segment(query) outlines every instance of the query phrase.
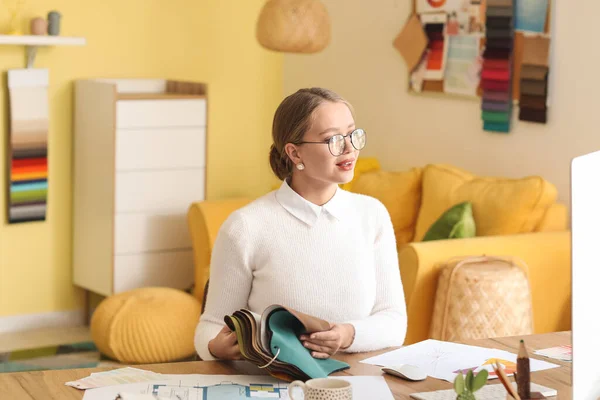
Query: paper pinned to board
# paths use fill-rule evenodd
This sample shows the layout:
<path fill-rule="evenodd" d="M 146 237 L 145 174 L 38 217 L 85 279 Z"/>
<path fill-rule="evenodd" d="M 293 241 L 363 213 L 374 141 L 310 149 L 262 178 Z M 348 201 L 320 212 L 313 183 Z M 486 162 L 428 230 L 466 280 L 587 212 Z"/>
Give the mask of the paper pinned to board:
<path fill-rule="evenodd" d="M 401 31 L 395 39 L 393 43 L 394 47 L 400 52 L 406 63 L 409 71 L 413 71 L 420 61 L 427 47 L 428 40 L 420 20 L 416 14 L 413 14 L 409 19 Z"/>
<path fill-rule="evenodd" d="M 444 78 L 444 92 L 472 96 L 476 96 L 479 83 L 479 78 L 482 66 L 482 59 L 480 55 L 480 40 L 478 37 L 465 35 L 457 35 L 448 37 L 449 47 L 447 61 L 447 65 Z"/>
<path fill-rule="evenodd" d="M 491 366 L 497 361 L 505 368 L 507 375 L 513 374 L 516 370 L 516 361 L 517 355 L 506 351 L 430 339 L 373 357 L 360 361 L 364 363 L 382 366 L 395 366 L 403 364 L 410 364 L 418 367 L 431 377 L 452 382 L 459 372 L 464 373 L 469 370 L 476 372 L 483 369 L 489 370 L 489 379 L 497 378 Z M 530 363 L 531 372 L 539 371 L 559 367 L 559 365 L 531 358 Z"/>
<path fill-rule="evenodd" d="M 526 1 L 516 1 L 516 18 L 515 29 L 520 30 L 543 33 L 545 29 L 548 9 L 548 0 L 530 0 Z"/>

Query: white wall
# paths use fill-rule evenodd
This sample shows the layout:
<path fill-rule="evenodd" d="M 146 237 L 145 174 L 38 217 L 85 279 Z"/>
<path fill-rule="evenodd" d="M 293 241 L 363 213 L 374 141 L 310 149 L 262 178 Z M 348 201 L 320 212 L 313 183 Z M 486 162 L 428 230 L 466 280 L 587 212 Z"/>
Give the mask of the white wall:
<path fill-rule="evenodd" d="M 414 95 L 407 92 L 407 71 L 403 59 L 391 44 L 410 13 L 410 0 L 322 0 L 332 16 L 332 43 L 323 52 L 312 55 L 286 55 L 284 59 L 284 90 L 285 96 L 301 87 L 322 86 L 333 89 L 349 100 L 356 109 L 358 124 L 368 131 L 368 144 L 362 155 L 377 156 L 385 169 L 401 170 L 430 163 L 449 163 L 466 169 L 476 174 L 511 177 L 541 175 L 558 187 L 560 201 L 569 203 L 570 161 L 574 156 L 600 149 L 600 97 L 600 51 L 597 43 L 600 5 L 593 0 L 560 0 L 554 5 L 551 76 L 549 122 L 545 125 L 518 121 L 516 111 L 512 131 L 508 134 L 483 132 L 479 102 L 446 97 Z"/>

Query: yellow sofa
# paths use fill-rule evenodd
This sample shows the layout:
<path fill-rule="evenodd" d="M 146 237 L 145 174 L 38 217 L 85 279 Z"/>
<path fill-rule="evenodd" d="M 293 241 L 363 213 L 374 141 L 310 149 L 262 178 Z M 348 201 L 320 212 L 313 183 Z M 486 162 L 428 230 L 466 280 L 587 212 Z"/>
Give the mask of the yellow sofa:
<path fill-rule="evenodd" d="M 357 168 L 354 181 L 341 187 L 347 190 L 368 194 L 379 198 L 388 207 L 394 224 L 398 247 L 400 269 L 406 299 L 408 316 L 408 330 L 405 344 L 411 344 L 428 338 L 440 264 L 451 257 L 482 254 L 516 256 L 528 264 L 533 303 L 534 331 L 540 333 L 569 330 L 571 326 L 570 301 L 570 233 L 567 229 L 567 210 L 565 205 L 555 202 L 556 190 L 552 185 L 537 176 L 518 180 L 476 177 L 451 166 L 433 165 L 402 172 L 381 171 L 375 159 L 365 159 Z M 251 198 L 238 198 L 226 200 L 197 202 L 191 205 L 188 214 L 188 223 L 193 245 L 195 265 L 195 296 L 203 302 L 205 286 L 209 276 L 210 255 L 218 230 L 230 213 L 250 202 Z M 436 219 L 438 215 L 422 216 L 424 210 L 445 207 L 444 201 L 455 202 L 473 199 L 475 219 L 485 235 L 472 238 L 420 242 L 426 224 Z M 511 202 L 527 206 L 518 214 L 512 209 L 507 210 Z M 400 204 L 405 213 L 394 210 L 395 204 Z M 412 213 L 412 221 L 406 221 L 406 216 Z M 493 211 L 484 213 L 486 207 Z M 451 193 L 446 200 L 444 193 Z"/>

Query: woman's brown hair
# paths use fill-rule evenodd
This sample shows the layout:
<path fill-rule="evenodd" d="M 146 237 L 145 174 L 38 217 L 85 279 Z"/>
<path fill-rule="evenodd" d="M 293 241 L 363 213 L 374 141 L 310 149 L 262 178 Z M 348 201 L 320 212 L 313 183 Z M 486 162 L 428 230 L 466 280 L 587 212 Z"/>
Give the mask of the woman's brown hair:
<path fill-rule="evenodd" d="M 283 180 L 290 176 L 293 169 L 293 164 L 285 151 L 285 145 L 288 143 L 298 143 L 302 141 L 305 134 L 311 127 L 312 115 L 315 109 L 325 101 L 334 102 L 340 102 L 346 104 L 352 113 L 354 114 L 352 106 L 344 99 L 336 93 L 328 89 L 322 88 L 307 88 L 301 89 L 285 98 L 275 112 L 272 129 L 272 134 L 273 144 L 271 145 L 269 158 L 272 170 L 279 179 Z"/>

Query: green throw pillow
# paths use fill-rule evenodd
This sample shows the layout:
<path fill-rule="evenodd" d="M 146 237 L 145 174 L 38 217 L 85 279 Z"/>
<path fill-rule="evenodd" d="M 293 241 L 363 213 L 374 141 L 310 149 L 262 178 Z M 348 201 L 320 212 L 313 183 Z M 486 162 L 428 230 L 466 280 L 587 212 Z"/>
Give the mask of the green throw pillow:
<path fill-rule="evenodd" d="M 476 236 L 476 227 L 472 212 L 472 206 L 470 202 L 465 202 L 455 205 L 443 213 L 441 217 L 432 225 L 424 236 L 423 241 L 437 240 L 459 238 L 467 238 Z"/>

